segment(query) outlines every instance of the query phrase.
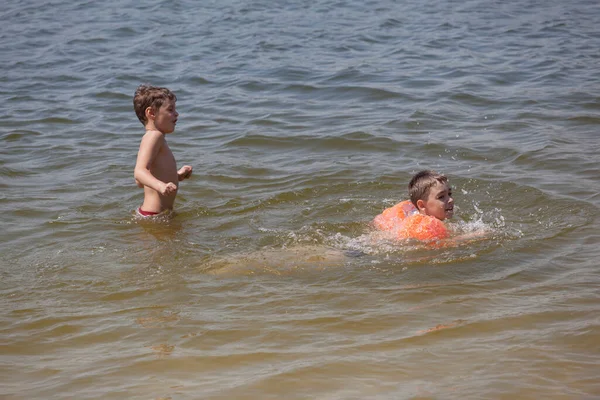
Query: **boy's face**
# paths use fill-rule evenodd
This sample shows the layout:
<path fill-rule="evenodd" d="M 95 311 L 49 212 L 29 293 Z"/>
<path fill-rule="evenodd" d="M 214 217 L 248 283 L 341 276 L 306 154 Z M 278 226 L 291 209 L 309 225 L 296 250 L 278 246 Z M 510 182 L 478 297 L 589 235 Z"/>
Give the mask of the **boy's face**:
<path fill-rule="evenodd" d="M 432 216 L 442 221 L 453 216 L 453 212 L 454 202 L 452 196 L 452 190 L 448 183 L 441 183 L 439 182 L 430 188 L 428 197 L 424 200 L 418 200 L 417 205 L 421 213 L 427 215 Z"/>
<path fill-rule="evenodd" d="M 158 110 L 153 112 L 154 116 L 154 127 L 159 131 L 163 133 L 171 133 L 174 131 L 178 116 L 176 109 L 175 101 L 171 100 L 166 100 L 161 106 Z"/>

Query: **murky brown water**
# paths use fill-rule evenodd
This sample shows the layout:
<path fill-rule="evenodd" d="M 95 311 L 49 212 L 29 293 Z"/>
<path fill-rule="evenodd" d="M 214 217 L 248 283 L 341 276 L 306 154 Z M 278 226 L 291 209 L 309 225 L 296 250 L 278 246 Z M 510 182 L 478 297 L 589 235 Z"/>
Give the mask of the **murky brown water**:
<path fill-rule="evenodd" d="M 0 250 L 0 398 L 12 399 L 600 399 L 600 291 L 599 244 L 600 166 L 597 5 L 586 1 L 538 3 L 371 2 L 251 3 L 154 2 L 150 4 L 58 2 L 43 5 L 27 1 L 5 7 L 0 46 L 2 78 L 0 205 L 3 216 Z M 179 162 L 194 165 L 194 178 L 183 183 L 177 202 L 177 218 L 163 223 L 139 221 L 132 216 L 142 197 L 131 176 L 142 131 L 130 106 L 134 89 L 142 81 L 172 87 L 177 94 L 180 119 L 177 130 L 168 140 Z M 369 221 L 383 209 L 406 197 L 405 186 L 413 173 L 427 167 L 449 175 L 458 207 L 451 225 L 458 233 L 484 229 L 488 234 L 479 240 L 443 247 L 396 243 L 372 231 Z"/>

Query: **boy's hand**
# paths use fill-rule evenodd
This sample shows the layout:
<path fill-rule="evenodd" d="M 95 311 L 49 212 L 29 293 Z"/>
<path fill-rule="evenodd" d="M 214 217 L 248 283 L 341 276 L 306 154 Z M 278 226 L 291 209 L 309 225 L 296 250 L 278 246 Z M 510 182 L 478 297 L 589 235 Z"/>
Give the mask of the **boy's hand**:
<path fill-rule="evenodd" d="M 186 165 L 184 166 L 178 170 L 178 177 L 179 181 L 181 181 L 190 177 L 192 173 L 192 167 L 188 165 Z"/>
<path fill-rule="evenodd" d="M 164 196 L 175 193 L 177 191 L 177 187 L 174 183 L 170 182 L 165 184 L 163 183 L 161 186 L 159 192 Z"/>

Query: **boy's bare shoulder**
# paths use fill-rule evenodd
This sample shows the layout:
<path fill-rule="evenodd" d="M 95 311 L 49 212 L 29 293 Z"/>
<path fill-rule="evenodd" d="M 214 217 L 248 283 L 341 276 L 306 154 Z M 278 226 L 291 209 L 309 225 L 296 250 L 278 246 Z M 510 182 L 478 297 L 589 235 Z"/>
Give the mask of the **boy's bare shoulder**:
<path fill-rule="evenodd" d="M 164 134 L 159 131 L 155 130 L 147 130 L 144 135 L 143 137 L 154 138 L 152 139 L 159 140 L 164 140 Z"/>
<path fill-rule="evenodd" d="M 165 142 L 165 138 L 163 134 L 161 132 L 152 130 L 147 130 L 149 131 L 146 131 L 142 138 L 142 144 L 161 145 Z"/>

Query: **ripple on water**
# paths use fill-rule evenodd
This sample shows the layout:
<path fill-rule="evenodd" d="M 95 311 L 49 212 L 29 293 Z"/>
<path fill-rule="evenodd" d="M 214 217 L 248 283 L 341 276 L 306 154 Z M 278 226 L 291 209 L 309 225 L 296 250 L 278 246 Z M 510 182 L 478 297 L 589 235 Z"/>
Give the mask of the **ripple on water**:
<path fill-rule="evenodd" d="M 120 398 L 287 398 L 296 394 L 309 398 L 590 398 L 597 393 L 598 292 L 598 100 L 593 83 L 597 81 L 597 4 L 587 1 L 541 3 L 499 2 L 376 2 L 203 2 L 146 3 L 60 2 L 8 2 L 3 5 L 1 117 L 0 205 L 3 213 L 0 259 L 3 351 L 12 367 L 4 371 L 3 395 L 22 398 L 77 397 Z M 180 123 L 168 140 L 179 164 L 193 164 L 194 176 L 180 185 L 174 219 L 159 222 L 135 219 L 133 212 L 143 199 L 131 176 L 143 129 L 131 108 L 134 88 L 145 82 L 172 88 L 177 93 Z M 448 174 L 455 191 L 456 215 L 448 225 L 458 233 L 486 232 L 479 240 L 443 246 L 399 241 L 374 231 L 369 222 L 384 209 L 406 198 L 406 184 L 413 173 L 427 167 Z"/>

